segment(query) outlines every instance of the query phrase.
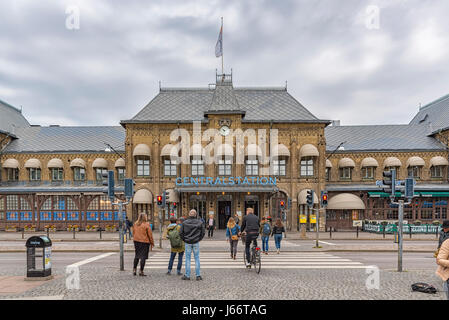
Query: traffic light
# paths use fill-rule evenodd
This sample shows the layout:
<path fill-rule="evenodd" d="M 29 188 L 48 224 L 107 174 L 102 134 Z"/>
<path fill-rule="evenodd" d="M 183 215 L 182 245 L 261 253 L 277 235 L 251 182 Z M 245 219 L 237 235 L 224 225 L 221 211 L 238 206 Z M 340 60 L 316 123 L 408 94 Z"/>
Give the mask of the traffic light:
<path fill-rule="evenodd" d="M 157 204 L 160 208 L 162 205 L 162 196 L 158 195 L 157 198 Z"/>
<path fill-rule="evenodd" d="M 284 210 L 285 206 L 285 201 L 281 200 L 280 202 L 280 206 L 281 210 Z"/>
<path fill-rule="evenodd" d="M 134 194 L 134 188 L 135 184 L 134 180 L 129 178 L 125 178 L 124 182 L 125 184 L 125 196 L 128 201 L 133 198 Z"/>
<path fill-rule="evenodd" d="M 165 199 L 164 204 L 169 204 L 170 200 L 170 191 L 164 190 Z"/>
<path fill-rule="evenodd" d="M 176 209 L 177 205 L 177 203 L 175 202 L 173 202 L 173 208 Z"/>
<path fill-rule="evenodd" d="M 327 207 L 328 203 L 328 195 L 327 191 L 321 191 L 321 207 Z"/>
<path fill-rule="evenodd" d="M 311 209 L 313 206 L 313 201 L 314 195 L 314 191 L 310 189 L 311 190 L 307 190 L 307 196 L 306 198 L 307 204 Z"/>
<path fill-rule="evenodd" d="M 394 169 L 389 170 L 391 171 L 384 171 L 383 174 L 383 182 L 382 182 L 385 187 L 383 189 L 384 192 L 387 193 L 392 194 L 390 195 L 395 196 L 396 182 L 396 170 Z"/>
<path fill-rule="evenodd" d="M 109 198 L 113 201 L 115 195 L 114 188 L 114 171 L 110 170 L 111 171 L 105 172 L 103 171 L 101 175 L 102 177 L 102 185 L 107 187 L 107 193 Z"/>
<path fill-rule="evenodd" d="M 405 180 L 401 181 L 400 180 L 399 187 L 400 185 L 401 196 L 409 199 L 413 198 L 414 194 L 414 185 L 415 183 L 413 178 L 406 178 Z"/>

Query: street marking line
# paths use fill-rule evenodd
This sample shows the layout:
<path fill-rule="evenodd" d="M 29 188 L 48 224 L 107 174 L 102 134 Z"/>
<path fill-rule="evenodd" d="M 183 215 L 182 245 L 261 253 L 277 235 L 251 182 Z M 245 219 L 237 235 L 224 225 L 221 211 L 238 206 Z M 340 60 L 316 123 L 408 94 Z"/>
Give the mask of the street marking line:
<path fill-rule="evenodd" d="M 331 243 L 323 241 L 319 241 L 319 242 L 330 245 L 335 246 L 336 244 Z"/>
<path fill-rule="evenodd" d="M 325 266 L 327 265 L 303 265 L 293 266 L 291 265 L 287 266 L 265 265 L 262 264 L 262 269 L 365 269 L 369 266 L 351 265 L 341 265 L 335 266 L 331 265 Z M 244 265 L 240 264 L 241 265 L 231 265 L 224 267 L 227 269 L 246 269 Z M 166 269 L 166 266 L 145 266 L 145 269 Z M 205 266 L 201 265 L 201 269 L 224 269 L 217 266 Z M 194 265 L 192 264 L 192 270 Z"/>
<path fill-rule="evenodd" d="M 101 255 L 86 259 L 76 263 L 72 264 L 66 267 L 79 267 L 81 266 L 92 262 L 109 256 L 116 254 L 115 252 L 109 252 L 111 253 L 106 253 Z"/>

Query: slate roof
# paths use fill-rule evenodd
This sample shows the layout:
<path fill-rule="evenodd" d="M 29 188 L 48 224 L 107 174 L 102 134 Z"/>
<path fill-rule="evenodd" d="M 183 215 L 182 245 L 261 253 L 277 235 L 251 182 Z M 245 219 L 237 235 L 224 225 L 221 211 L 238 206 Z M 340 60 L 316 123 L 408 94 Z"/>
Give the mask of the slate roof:
<path fill-rule="evenodd" d="M 20 110 L 16 108 L 1 100 L 0 101 L 0 131 L 4 133 L 9 133 L 15 136 L 15 128 L 22 127 L 29 127 L 30 125 L 22 114 Z"/>
<path fill-rule="evenodd" d="M 10 153 L 27 152 L 32 153 L 36 152 L 59 153 L 84 152 L 104 152 L 106 145 L 103 143 L 109 143 L 117 152 L 124 152 L 124 145 L 126 133 L 123 127 L 119 126 L 91 127 L 34 127 L 20 128 L 16 128 L 16 136 L 19 138 L 14 140 L 4 149 L 3 153 Z"/>
<path fill-rule="evenodd" d="M 222 112 L 245 113 L 242 122 L 303 122 L 330 123 L 326 120 L 321 120 L 316 117 L 289 94 L 285 88 L 235 88 L 227 84 L 223 84 L 210 89 L 206 88 L 161 88 L 159 93 L 136 115 L 132 119 L 120 121 L 122 124 L 131 123 L 149 123 L 153 122 L 162 123 L 201 121 L 208 121 L 204 114 L 216 112 Z"/>
<path fill-rule="evenodd" d="M 434 133 L 442 129 L 449 129 L 449 95 L 446 95 L 422 107 L 415 117 L 411 120 L 410 124 L 427 126 L 429 133 Z"/>
<path fill-rule="evenodd" d="M 345 151 L 402 151 L 413 150 L 417 151 L 422 150 L 446 150 L 445 146 L 437 140 L 429 136 L 427 126 L 417 125 L 365 125 L 363 126 L 329 126 L 325 128 L 326 146 L 326 150 L 330 152 L 334 151 L 340 143 L 346 141 L 343 145 Z"/>

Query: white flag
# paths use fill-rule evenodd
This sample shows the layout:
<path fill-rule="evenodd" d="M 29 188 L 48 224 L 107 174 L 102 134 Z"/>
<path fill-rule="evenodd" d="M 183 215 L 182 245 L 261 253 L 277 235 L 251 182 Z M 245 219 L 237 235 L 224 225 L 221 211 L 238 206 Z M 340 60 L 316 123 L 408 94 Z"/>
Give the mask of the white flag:
<path fill-rule="evenodd" d="M 216 57 L 218 57 L 222 56 L 223 49 L 222 36 L 222 28 L 221 26 L 217 44 L 216 42 L 215 53 Z"/>

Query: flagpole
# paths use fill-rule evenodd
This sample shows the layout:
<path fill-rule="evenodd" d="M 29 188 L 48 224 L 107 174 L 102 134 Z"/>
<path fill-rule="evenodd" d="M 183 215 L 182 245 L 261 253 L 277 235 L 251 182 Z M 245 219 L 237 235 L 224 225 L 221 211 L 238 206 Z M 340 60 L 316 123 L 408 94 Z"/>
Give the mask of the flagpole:
<path fill-rule="evenodd" d="M 221 17 L 221 21 L 222 37 L 222 52 L 221 57 L 222 59 L 221 58 L 222 62 L 222 73 L 224 76 L 224 71 L 223 56 L 223 17 Z"/>

